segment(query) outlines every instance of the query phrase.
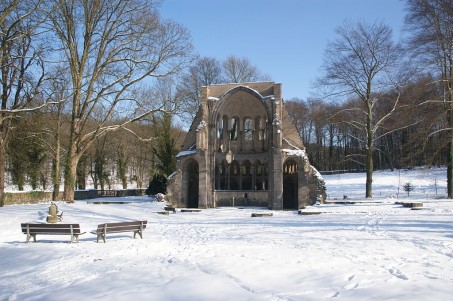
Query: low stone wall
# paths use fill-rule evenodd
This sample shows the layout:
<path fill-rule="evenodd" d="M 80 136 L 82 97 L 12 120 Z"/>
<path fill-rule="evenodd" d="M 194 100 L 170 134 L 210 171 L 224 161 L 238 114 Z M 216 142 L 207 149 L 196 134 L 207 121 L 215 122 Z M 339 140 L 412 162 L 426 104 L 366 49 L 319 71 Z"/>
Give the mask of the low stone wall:
<path fill-rule="evenodd" d="M 7 205 L 22 204 L 32 204 L 50 202 L 52 199 L 52 192 L 36 191 L 33 191 L 29 192 L 9 192 L 5 193 L 4 203 L 5 207 Z M 62 197 L 62 193 L 61 192 L 60 198 Z"/>
<path fill-rule="evenodd" d="M 268 207 L 269 204 L 268 199 L 268 191 L 224 191 L 226 192 L 220 191 L 215 191 L 216 207 L 233 206 L 251 206 Z M 232 200 L 234 196 L 234 201 Z"/>
<path fill-rule="evenodd" d="M 30 192 L 9 192 L 5 193 L 4 205 L 25 204 L 31 204 L 51 202 L 52 198 L 52 192 L 36 191 L 32 191 Z M 128 189 L 126 190 L 79 190 L 75 191 L 74 196 L 74 200 L 82 200 L 105 197 L 115 197 L 138 196 L 144 196 L 146 189 Z M 63 192 L 60 192 L 59 200 L 63 198 Z"/>
<path fill-rule="evenodd" d="M 81 200 L 97 198 L 106 197 L 119 197 L 138 196 L 142 196 L 146 195 L 146 189 L 127 189 L 125 190 L 81 190 L 75 191 L 74 198 L 76 200 Z"/>

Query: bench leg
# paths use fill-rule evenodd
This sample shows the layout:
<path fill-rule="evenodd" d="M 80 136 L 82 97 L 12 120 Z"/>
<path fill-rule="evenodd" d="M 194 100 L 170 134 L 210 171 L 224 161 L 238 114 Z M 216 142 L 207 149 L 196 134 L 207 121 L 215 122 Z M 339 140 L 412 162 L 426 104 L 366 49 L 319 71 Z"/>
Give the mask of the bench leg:
<path fill-rule="evenodd" d="M 31 237 L 33 237 L 34 242 L 36 242 L 36 234 L 31 234 L 30 231 L 28 223 L 27 225 L 27 231 L 26 236 L 27 234 L 26 242 L 29 243 Z"/>
<path fill-rule="evenodd" d="M 74 240 L 77 244 L 79 242 L 78 238 L 79 240 L 79 235 L 75 234 L 73 235 L 71 235 L 71 242 L 70 243 L 74 242 Z"/>
<path fill-rule="evenodd" d="M 140 234 L 139 235 L 142 240 L 142 232 L 140 231 L 135 231 L 134 234 L 134 240 L 136 238 L 136 234 Z"/>
<path fill-rule="evenodd" d="M 26 242 L 29 243 L 31 237 L 32 239 L 33 237 L 33 241 L 36 242 L 36 234 L 29 234 L 31 235 L 27 235 L 27 237 Z"/>
<path fill-rule="evenodd" d="M 104 243 L 106 242 L 105 237 L 105 235 L 104 234 L 101 234 L 97 235 L 97 244 L 99 241 L 100 236 L 102 238 Z"/>

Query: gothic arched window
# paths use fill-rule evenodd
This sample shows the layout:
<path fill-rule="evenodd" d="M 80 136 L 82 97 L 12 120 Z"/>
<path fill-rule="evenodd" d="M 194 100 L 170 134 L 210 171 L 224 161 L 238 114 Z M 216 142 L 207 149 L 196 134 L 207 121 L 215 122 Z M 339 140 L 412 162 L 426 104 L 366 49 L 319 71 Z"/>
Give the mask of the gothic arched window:
<path fill-rule="evenodd" d="M 238 134 L 238 118 L 236 117 L 232 117 L 230 121 L 230 140 L 235 141 L 237 140 Z"/>
<path fill-rule="evenodd" d="M 247 141 L 252 141 L 253 139 L 253 122 L 251 118 L 246 118 L 244 122 L 244 139 Z"/>

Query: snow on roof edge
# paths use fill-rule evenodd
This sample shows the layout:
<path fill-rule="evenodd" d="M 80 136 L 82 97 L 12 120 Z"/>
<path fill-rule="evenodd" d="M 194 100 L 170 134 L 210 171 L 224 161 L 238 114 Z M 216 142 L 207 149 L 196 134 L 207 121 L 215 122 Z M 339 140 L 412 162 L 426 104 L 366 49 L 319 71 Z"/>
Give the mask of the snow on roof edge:
<path fill-rule="evenodd" d="M 186 150 L 188 151 L 183 151 L 179 152 L 176 156 L 176 158 L 182 157 L 194 154 L 197 152 L 194 150 Z"/>

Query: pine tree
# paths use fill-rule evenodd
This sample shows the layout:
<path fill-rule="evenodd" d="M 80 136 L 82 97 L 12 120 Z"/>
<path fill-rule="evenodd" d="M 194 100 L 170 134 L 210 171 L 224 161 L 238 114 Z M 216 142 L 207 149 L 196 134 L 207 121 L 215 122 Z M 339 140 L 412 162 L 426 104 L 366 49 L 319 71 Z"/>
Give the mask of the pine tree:
<path fill-rule="evenodd" d="M 410 192 L 414 190 L 415 187 L 409 182 L 408 182 L 404 184 L 403 187 L 404 191 L 406 191 L 409 197 Z"/>
<path fill-rule="evenodd" d="M 153 147 L 153 152 L 158 159 L 156 165 L 157 173 L 166 177 L 173 173 L 176 167 L 176 155 L 178 151 L 176 147 L 176 140 L 173 134 L 172 123 L 172 116 L 168 113 L 164 113 L 161 119 L 157 118 L 154 119 L 154 130 L 157 136 L 157 142 L 155 147 Z"/>

